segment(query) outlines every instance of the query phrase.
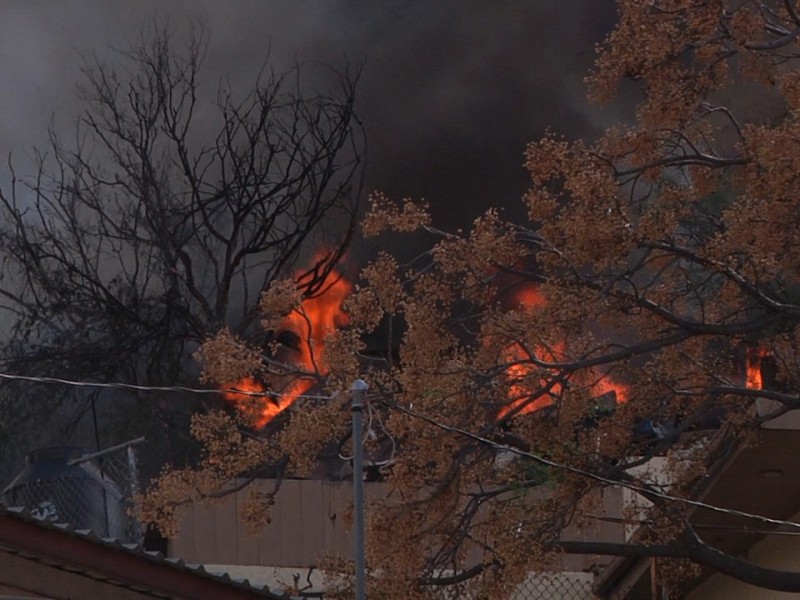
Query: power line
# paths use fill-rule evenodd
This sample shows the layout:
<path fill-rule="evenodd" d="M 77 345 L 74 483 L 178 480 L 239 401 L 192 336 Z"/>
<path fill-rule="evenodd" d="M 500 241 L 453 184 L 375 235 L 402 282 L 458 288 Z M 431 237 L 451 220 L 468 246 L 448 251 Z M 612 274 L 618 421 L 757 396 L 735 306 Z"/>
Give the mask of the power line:
<path fill-rule="evenodd" d="M 542 464 L 589 478 L 608 485 L 619 486 L 629 489 L 645 496 L 654 496 L 668 501 L 681 503 L 698 508 L 702 508 L 718 513 L 750 519 L 772 525 L 782 525 L 800 530 L 800 523 L 767 517 L 760 515 L 734 509 L 725 508 L 703 502 L 650 489 L 630 483 L 612 479 L 584 469 L 549 459 L 539 455 L 501 444 L 489 439 L 461 428 L 445 424 L 433 418 L 393 402 L 383 400 L 384 405 L 413 417 L 418 418 L 442 430 L 461 435 L 483 444 L 488 445 L 499 451 L 510 452 L 519 456 L 531 459 Z"/>
<path fill-rule="evenodd" d="M 243 396 L 280 398 L 284 395 L 280 392 L 268 391 L 252 391 L 233 388 L 204 389 L 181 386 L 149 386 L 116 382 L 93 382 L 77 381 L 51 377 L 30 376 L 0 373 L 0 379 L 23 381 L 48 384 L 58 384 L 76 387 L 131 390 L 140 391 L 155 391 L 173 393 L 181 392 L 199 394 L 210 394 L 233 393 Z M 298 395 L 297 398 L 319 400 L 331 400 L 337 396 L 338 392 L 328 396 L 318 395 Z"/>
<path fill-rule="evenodd" d="M 703 508 L 715 512 L 754 520 L 773 525 L 783 525 L 800 530 L 800 523 L 771 518 L 739 510 L 720 507 L 699 501 L 649 489 L 629 483 L 612 479 L 584 469 L 555 461 L 536 454 L 501 444 L 479 435 L 460 428 L 442 423 L 433 418 L 384 399 L 382 403 L 389 407 L 426 422 L 440 429 L 461 435 L 500 451 L 510 452 L 519 456 L 531 459 L 542 464 L 586 477 L 608 485 L 621 486 L 646 496 L 650 495 L 669 501 L 681 503 L 698 508 Z M 217 394 L 224 393 L 233 393 L 245 396 L 278 398 L 284 395 L 278 392 L 268 391 L 256 392 L 234 388 L 206 389 L 181 386 L 149 386 L 116 382 L 88 382 L 49 377 L 17 375 L 0 372 L 0 379 L 32 382 L 37 383 L 66 385 L 74 387 L 147 391 L 157 391 L 169 393 Z M 300 395 L 296 398 L 328 401 L 338 396 L 338 392 L 331 395 Z"/>

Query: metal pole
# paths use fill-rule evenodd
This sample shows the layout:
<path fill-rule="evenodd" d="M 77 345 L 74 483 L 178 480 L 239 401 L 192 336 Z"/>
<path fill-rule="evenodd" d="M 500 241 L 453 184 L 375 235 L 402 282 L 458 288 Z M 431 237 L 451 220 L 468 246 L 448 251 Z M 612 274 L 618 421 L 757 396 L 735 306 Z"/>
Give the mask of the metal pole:
<path fill-rule="evenodd" d="M 104 449 L 100 451 L 88 454 L 83 454 L 79 457 L 68 461 L 66 465 L 70 466 L 98 458 L 107 454 L 111 453 L 145 442 L 146 438 L 142 436 Z"/>
<path fill-rule="evenodd" d="M 136 453 L 133 445 L 129 444 L 126 449 L 127 453 L 129 485 L 128 486 L 130 494 L 130 506 L 133 507 L 140 492 L 138 478 L 138 471 Z M 142 533 L 138 518 L 133 518 L 129 517 L 130 529 L 130 533 L 133 538 L 134 543 L 141 544 L 143 540 Z"/>
<path fill-rule="evenodd" d="M 354 516 L 355 570 L 356 592 L 355 600 L 365 600 L 365 569 L 364 510 L 362 420 L 362 416 L 366 392 L 369 386 L 364 380 L 359 379 L 353 382 L 351 390 L 352 394 L 352 405 L 351 409 L 353 418 L 352 424 L 353 450 Z"/>

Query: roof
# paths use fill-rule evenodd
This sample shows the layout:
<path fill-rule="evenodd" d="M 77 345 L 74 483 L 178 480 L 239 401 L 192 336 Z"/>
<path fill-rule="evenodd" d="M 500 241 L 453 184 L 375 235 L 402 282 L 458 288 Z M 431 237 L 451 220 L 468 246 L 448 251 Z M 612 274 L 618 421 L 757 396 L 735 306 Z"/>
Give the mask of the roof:
<path fill-rule="evenodd" d="M 227 574 L 219 575 L 208 572 L 202 565 L 185 564 L 181 559 L 169 558 L 158 552 L 147 551 L 140 545 L 123 543 L 115 539 L 99 537 L 89 530 L 78 530 L 67 524 L 50 522 L 36 518 L 25 508 L 0 505 L 0 560 L 4 567 L 0 572 L 0 584 L 53 599 L 83 597 L 88 598 L 112 597 L 127 600 L 165 599 L 232 600 L 278 599 L 284 597 L 273 594 L 265 587 L 252 585 L 246 580 L 231 579 Z"/>
<path fill-rule="evenodd" d="M 716 511 L 700 508 L 691 511 L 690 521 L 702 539 L 715 548 L 731 556 L 746 557 L 750 548 L 767 535 L 782 533 L 778 527 L 746 519 L 738 514 L 724 511 L 730 509 L 780 520 L 791 519 L 800 508 L 800 478 L 794 477 L 800 445 L 800 429 L 796 424 L 787 422 L 786 428 L 763 425 L 757 440 L 747 445 L 733 445 L 727 442 L 722 431 L 718 436 L 718 452 L 705 475 L 697 484 L 694 498 L 715 507 L 721 507 L 723 511 Z M 650 558 L 616 557 L 599 576 L 595 587 L 596 593 L 605 594 L 614 590 L 616 597 L 634 600 L 651 597 Z M 704 567 L 699 577 L 687 583 L 692 590 L 715 572 Z"/>

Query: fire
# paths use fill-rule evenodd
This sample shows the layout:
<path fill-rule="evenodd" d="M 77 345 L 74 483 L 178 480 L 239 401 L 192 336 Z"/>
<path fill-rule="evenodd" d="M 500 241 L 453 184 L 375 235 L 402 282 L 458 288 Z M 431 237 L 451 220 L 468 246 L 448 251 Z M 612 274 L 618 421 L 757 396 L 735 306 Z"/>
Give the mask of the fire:
<path fill-rule="evenodd" d="M 761 369 L 762 359 L 769 354 L 765 349 L 757 347 L 752 347 L 747 349 L 746 356 L 746 379 L 745 384 L 746 388 L 759 390 L 763 389 L 763 381 Z"/>
<path fill-rule="evenodd" d="M 514 299 L 521 307 L 532 309 L 533 308 L 539 308 L 546 305 L 546 301 L 544 296 L 536 287 L 530 286 L 525 286 L 516 292 Z"/>
<path fill-rule="evenodd" d="M 280 395 L 272 397 L 256 396 L 250 394 L 263 393 L 267 391 L 265 386 L 251 377 L 247 377 L 232 385 L 223 386 L 227 389 L 235 389 L 245 393 L 239 393 L 227 391 L 222 394 L 224 398 L 235 405 L 242 412 L 252 417 L 254 426 L 259 429 L 264 426 L 293 402 L 296 396 L 287 401 L 287 395 Z"/>
<path fill-rule="evenodd" d="M 513 363 L 505 369 L 505 374 L 510 383 L 508 395 L 509 403 L 503 406 L 498 413 L 498 419 L 502 418 L 507 414 L 521 406 L 517 414 L 525 414 L 533 412 L 551 405 L 560 393 L 562 388 L 561 384 L 557 382 L 550 385 L 549 392 L 531 401 L 527 400 L 533 392 L 522 381 L 533 373 L 535 367 L 529 363 L 521 364 L 517 362 L 527 358 L 526 353 L 520 343 L 514 343 L 505 350 L 504 357 L 506 362 Z M 559 344 L 553 351 L 543 348 L 537 348 L 534 352 L 534 358 L 541 361 L 552 361 L 556 359 L 556 355 L 563 353 L 563 344 Z M 538 384 L 542 387 L 548 386 L 547 377 L 541 377 Z"/>
<path fill-rule="evenodd" d="M 592 391 L 597 397 L 613 392 L 617 403 L 620 404 L 627 402 L 628 398 L 628 386 L 615 381 L 608 376 L 601 376 L 592 386 Z"/>
<path fill-rule="evenodd" d="M 520 344 L 515 342 L 506 348 L 503 354 L 504 361 L 512 364 L 504 371 L 509 382 L 508 403 L 501 407 L 496 418 L 501 419 L 514 410 L 519 415 L 532 413 L 553 404 L 562 391 L 562 384 L 558 382 L 550 382 L 549 375 L 542 375 L 538 382 L 538 388 L 548 388 L 548 392 L 533 400 L 529 399 L 538 389 L 529 387 L 522 381 L 534 372 L 536 367 L 529 363 L 520 364 L 519 361 L 534 359 L 543 362 L 556 362 L 565 358 L 566 343 L 558 342 L 553 348 L 542 346 L 533 349 L 531 357 Z M 617 403 L 625 403 L 628 398 L 628 387 L 616 382 L 606 375 L 590 374 L 593 381 L 587 382 L 592 394 L 598 397 L 613 392 Z M 517 292 L 514 299 L 519 306 L 527 310 L 535 310 L 546 305 L 546 299 L 538 289 L 528 285 Z"/>
<path fill-rule="evenodd" d="M 299 339 L 298 347 L 294 350 L 292 360 L 299 370 L 305 373 L 295 379 L 281 392 L 265 399 L 232 392 L 224 392 L 224 398 L 238 406 L 241 410 L 254 416 L 254 425 L 258 428 L 263 427 L 284 410 L 293 404 L 297 398 L 310 390 L 316 383 L 315 375 L 325 375 L 330 371 L 325 356 L 325 338 L 337 328 L 347 324 L 348 318 L 342 309 L 343 302 L 352 290 L 352 285 L 338 273 L 331 271 L 321 287 L 321 291 L 314 296 L 304 299 L 299 307 L 289 314 L 283 322 L 283 328 L 294 333 Z M 248 392 L 266 392 L 265 386 L 251 378 L 246 378 L 234 384 L 223 387 Z M 315 262 L 321 261 L 324 257 L 317 255 Z"/>

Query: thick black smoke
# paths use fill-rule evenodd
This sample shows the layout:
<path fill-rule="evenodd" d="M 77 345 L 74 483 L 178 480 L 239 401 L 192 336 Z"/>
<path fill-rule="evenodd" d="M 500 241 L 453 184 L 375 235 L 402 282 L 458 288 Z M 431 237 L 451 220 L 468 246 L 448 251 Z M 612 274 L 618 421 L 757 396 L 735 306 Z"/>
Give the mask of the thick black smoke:
<path fill-rule="evenodd" d="M 356 105 L 368 139 L 365 189 L 382 191 L 394 198 L 423 197 L 431 203 L 438 224 L 446 228 L 463 227 L 489 206 L 503 206 L 513 213 L 528 184 L 522 165 L 525 145 L 549 128 L 571 137 L 597 135 L 609 117 L 586 103 L 583 79 L 592 63 L 595 46 L 614 25 L 613 0 L 235 0 L 72 0 L 68 2 L 12 0 L 0 4 L 0 157 L 12 152 L 17 173 L 25 175 L 34 146 L 47 147 L 47 127 L 52 123 L 66 144 L 82 107 L 77 88 L 86 59 L 121 64 L 114 51 L 134 47 L 141 32 L 151 29 L 154 20 L 171 23 L 178 46 L 193 25 L 205 24 L 210 38 L 202 89 L 212 101 L 220 78 L 229 80 L 233 89 L 245 89 L 268 54 L 277 72 L 299 63 L 341 65 L 364 64 Z M 8 193 L 9 175 L 0 167 L 0 186 Z M 0 333 L 8 326 L 6 314 L 0 314 Z"/>
<path fill-rule="evenodd" d="M 42 144 L 52 114 L 56 125 L 67 129 L 80 107 L 74 84 L 80 79 L 80 56 L 111 57 L 111 47 L 127 48 L 155 18 L 168 20 L 179 34 L 195 22 L 206 23 L 211 37 L 206 74 L 210 88 L 220 76 L 245 86 L 268 52 L 279 71 L 297 61 L 342 64 L 345 57 L 355 63 L 366 61 L 357 104 L 369 137 L 366 189 L 383 191 L 394 197 L 426 197 L 440 220 L 462 226 L 490 205 L 515 207 L 527 184 L 521 165 L 524 145 L 549 127 L 568 136 L 595 135 L 603 121 L 586 102 L 582 80 L 592 63 L 594 47 L 613 26 L 614 8 L 612 0 L 531 0 L 481 1 L 443 0 L 235 1 L 161 0 L 51 3 L 19 0 L 4 3 L 0 23 L 0 153 L 21 157 L 36 144 Z"/>

